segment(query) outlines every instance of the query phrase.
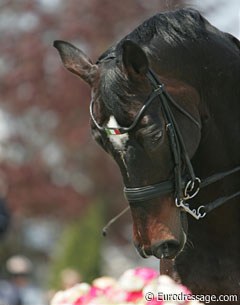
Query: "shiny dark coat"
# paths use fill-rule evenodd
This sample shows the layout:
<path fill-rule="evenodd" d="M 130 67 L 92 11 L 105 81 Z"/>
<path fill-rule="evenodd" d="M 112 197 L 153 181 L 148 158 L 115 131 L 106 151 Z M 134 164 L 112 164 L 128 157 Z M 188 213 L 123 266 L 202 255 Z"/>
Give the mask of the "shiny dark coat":
<path fill-rule="evenodd" d="M 55 44 L 67 69 L 79 76 L 92 87 L 92 97 L 95 101 L 94 115 L 100 125 L 107 124 L 110 116 L 114 116 L 120 125 L 127 126 L 131 123 L 138 110 L 152 91 L 146 76 L 146 71 L 150 66 L 165 84 L 167 90 L 180 106 L 190 113 L 200 123 L 200 129 L 193 125 L 189 120 L 173 108 L 174 114 L 180 128 L 197 176 L 205 177 L 240 165 L 240 43 L 236 38 L 215 28 L 195 10 L 184 9 L 176 11 L 157 14 L 145 22 L 102 55 L 95 65 L 83 52 L 66 42 L 59 41 Z M 240 227 L 240 209 L 239 198 L 230 201 L 220 208 L 214 211 L 202 220 L 197 221 L 188 216 L 188 242 L 175 260 L 176 269 L 183 283 L 190 287 L 194 293 L 230 294 L 239 292 L 240 278 L 240 241 L 239 237 Z M 106 135 L 101 132 L 92 124 L 93 136 L 98 142 L 117 162 L 121 171 L 125 185 L 131 187 L 149 185 L 173 178 L 173 162 L 160 104 L 156 101 L 151 106 L 134 131 L 129 134 L 128 142 L 122 150 L 116 149 Z M 154 254 L 154 249 L 164 240 L 175 239 L 182 248 L 184 244 L 184 234 L 187 230 L 182 213 L 175 207 L 173 195 L 163 197 L 145 202 L 136 206 L 131 205 L 133 221 L 134 243 L 142 256 Z M 200 192 L 190 205 L 203 204 L 222 196 L 230 194 L 239 190 L 240 182 L 240 174 L 234 174 Z M 160 265 L 168 264 L 163 260 Z"/>

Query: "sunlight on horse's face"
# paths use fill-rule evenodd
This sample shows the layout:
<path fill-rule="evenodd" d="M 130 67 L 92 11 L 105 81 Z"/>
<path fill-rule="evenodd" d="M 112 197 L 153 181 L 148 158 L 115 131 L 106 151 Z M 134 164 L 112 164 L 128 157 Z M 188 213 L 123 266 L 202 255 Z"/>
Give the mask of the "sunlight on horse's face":
<path fill-rule="evenodd" d="M 153 90 L 145 75 L 148 68 L 148 60 L 142 49 L 137 46 L 123 48 L 123 54 L 119 58 L 94 65 L 82 52 L 68 43 L 59 42 L 56 46 L 66 67 L 72 72 L 76 74 L 89 83 L 92 89 L 92 98 L 95 102 L 93 111 L 96 121 L 102 126 L 114 127 L 130 125 L 141 107 Z M 158 183 L 166 180 L 173 179 L 173 160 L 166 129 L 165 120 L 162 113 L 160 101 L 157 97 L 143 115 L 134 129 L 127 134 L 119 135 L 108 135 L 104 132 L 99 130 L 92 121 L 92 132 L 95 139 L 116 161 L 121 171 L 125 186 L 130 187 L 140 187 Z M 140 254 L 144 257 L 154 255 L 159 258 L 174 258 L 183 247 L 186 239 L 182 225 L 181 210 L 175 206 L 173 195 L 169 194 L 156 199 L 136 204 L 130 202 L 133 221 L 134 242 Z M 200 139 L 200 134 L 188 119 L 182 118 L 180 114 L 176 112 L 176 120 L 181 119 L 180 125 L 189 154 L 192 156 L 196 150 Z M 185 95 L 195 98 L 194 93 L 190 94 L 191 90 L 178 83 L 172 83 L 172 93 L 174 94 L 174 88 L 178 88 L 174 95 L 185 99 Z M 195 105 L 191 111 L 195 112 Z"/>

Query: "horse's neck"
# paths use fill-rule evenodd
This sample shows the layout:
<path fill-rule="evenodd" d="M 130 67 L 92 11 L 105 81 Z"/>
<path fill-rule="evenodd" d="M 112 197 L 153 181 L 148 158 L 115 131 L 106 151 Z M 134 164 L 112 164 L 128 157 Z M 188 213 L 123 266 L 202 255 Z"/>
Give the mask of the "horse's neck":
<path fill-rule="evenodd" d="M 208 47 L 206 44 L 206 56 L 199 56 L 199 62 L 189 59 L 181 48 L 178 55 L 175 49 L 167 48 L 168 53 L 164 48 L 160 53 L 161 47 L 157 48 L 159 53 L 154 55 L 152 61 L 158 62 L 154 67 L 155 72 L 168 78 L 178 79 L 196 89 L 201 99 L 201 106 L 200 113 L 203 125 L 202 132 L 202 137 L 199 147 L 192 161 L 200 168 L 198 169 L 207 175 L 218 170 L 230 168 L 240 164 L 240 136 L 240 91 L 239 87 L 240 77 L 240 61 L 238 56 L 231 53 L 231 60 L 228 60 L 228 52 L 220 52 L 216 46 Z M 179 57 L 179 53 L 182 59 L 178 61 L 175 67 L 175 60 L 169 60 L 168 57 L 173 59 Z M 215 59 L 211 54 L 218 54 Z M 219 48 L 224 49 L 220 43 Z M 195 48 L 193 52 L 199 52 Z M 207 49 L 210 49 L 208 54 Z"/>
<path fill-rule="evenodd" d="M 228 95 L 219 93 L 219 96 L 213 98 L 213 101 L 209 95 L 208 98 L 209 105 L 206 105 L 206 113 L 202 117 L 202 138 L 197 152 L 194 157 L 193 161 L 205 175 L 208 175 L 209 173 L 228 169 L 235 166 L 240 165 L 240 136 L 239 138 L 240 130 L 240 91 L 236 92 L 232 92 L 228 87 L 225 88 L 230 91 Z"/>

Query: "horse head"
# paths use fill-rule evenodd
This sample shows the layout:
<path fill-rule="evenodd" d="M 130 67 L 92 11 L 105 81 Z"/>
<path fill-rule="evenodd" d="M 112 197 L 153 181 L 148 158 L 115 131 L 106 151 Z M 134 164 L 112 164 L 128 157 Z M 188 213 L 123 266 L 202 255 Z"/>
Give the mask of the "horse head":
<path fill-rule="evenodd" d="M 147 51 L 138 44 L 126 39 L 121 44 L 119 48 L 101 57 L 95 65 L 81 50 L 66 42 L 56 41 L 55 46 L 58 50 L 66 68 L 80 77 L 90 85 L 92 90 L 92 111 L 93 119 L 91 125 L 93 137 L 100 144 L 102 148 L 114 158 L 120 168 L 124 183 L 126 188 L 135 188 L 153 185 L 163 181 L 174 179 L 174 159 L 167 130 L 168 128 L 165 115 L 162 109 L 161 99 L 157 96 L 153 97 L 147 108 L 140 112 L 149 100 L 154 91 L 153 86 L 148 77 L 149 70 L 154 68 L 153 59 L 147 55 Z M 186 233 L 187 229 L 185 216 L 180 209 L 176 207 L 173 193 L 167 193 L 152 199 L 147 199 L 137 203 L 129 201 L 133 220 L 133 229 L 134 243 L 142 257 L 153 255 L 159 258 L 173 258 L 182 250 L 186 240 Z M 161 75 L 167 90 L 183 109 L 188 109 L 188 114 L 198 122 L 199 118 L 198 104 L 199 96 L 194 88 L 181 81 Z M 201 134 L 199 124 L 196 124 L 177 108 L 173 108 L 173 112 L 179 126 L 190 159 L 196 151 L 199 144 Z M 123 125 L 126 132 L 121 132 Z M 128 128 L 131 124 L 133 128 Z"/>

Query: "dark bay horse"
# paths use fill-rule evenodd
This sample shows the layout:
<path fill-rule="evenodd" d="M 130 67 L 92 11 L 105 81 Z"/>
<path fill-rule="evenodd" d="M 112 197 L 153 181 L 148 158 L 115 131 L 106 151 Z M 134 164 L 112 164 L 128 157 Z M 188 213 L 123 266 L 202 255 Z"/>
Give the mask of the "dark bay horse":
<path fill-rule="evenodd" d="M 121 171 L 125 187 L 125 193 L 130 205 L 133 222 L 134 244 L 142 257 L 154 256 L 160 259 L 161 273 L 173 273 L 173 265 L 183 282 L 195 293 L 232 294 L 240 291 L 240 206 L 239 198 L 240 176 L 240 42 L 234 37 L 215 28 L 194 9 L 182 9 L 176 11 L 157 14 L 142 24 L 103 54 L 95 64 L 80 50 L 67 42 L 55 41 L 54 45 L 58 50 L 66 68 L 80 77 L 90 85 L 92 90 L 92 98 L 90 110 L 92 134 L 95 139 L 116 161 Z"/>

